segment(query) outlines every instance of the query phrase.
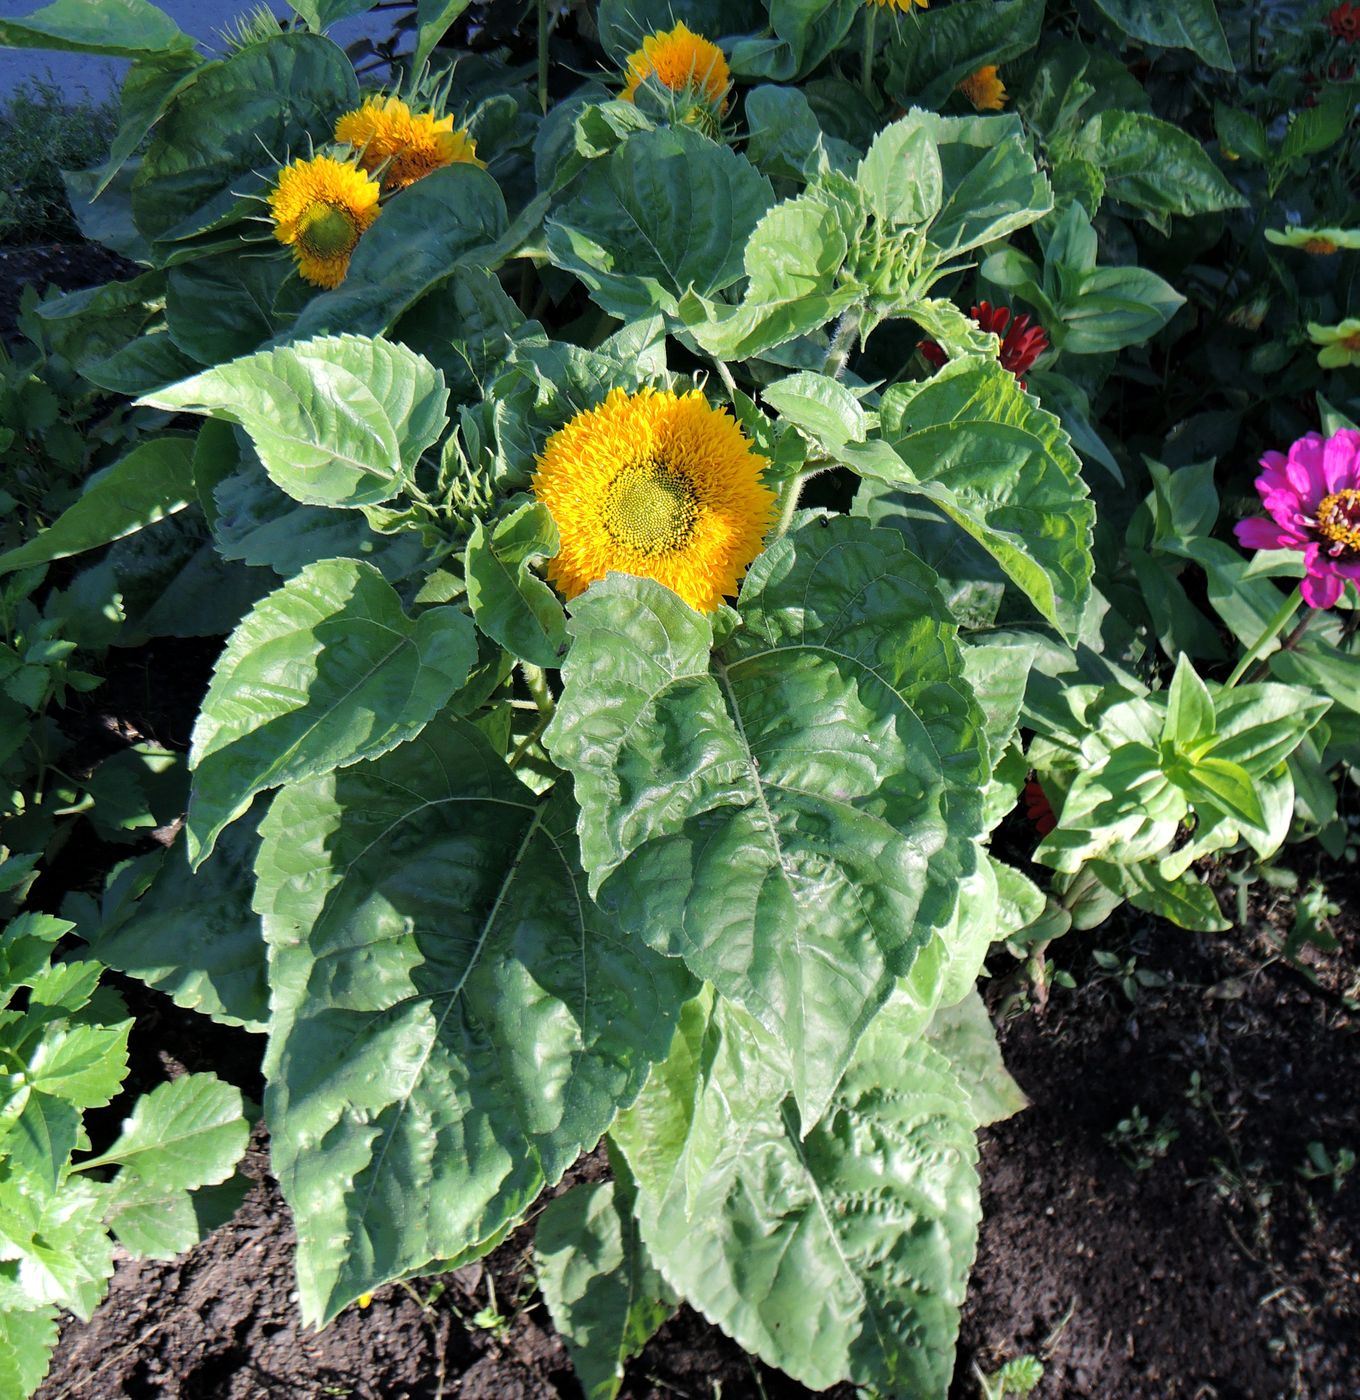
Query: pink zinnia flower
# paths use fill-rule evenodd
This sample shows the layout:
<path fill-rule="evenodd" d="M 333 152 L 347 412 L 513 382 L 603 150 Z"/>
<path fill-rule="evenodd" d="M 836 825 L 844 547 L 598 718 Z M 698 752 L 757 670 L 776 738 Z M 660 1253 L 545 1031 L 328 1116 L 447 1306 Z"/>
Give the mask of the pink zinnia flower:
<path fill-rule="evenodd" d="M 1012 318 L 1011 308 L 993 305 L 984 301 L 972 307 L 970 317 L 982 330 L 994 333 L 1001 339 L 999 358 L 1001 365 L 1015 375 L 1022 390 L 1028 388 L 1023 376 L 1049 346 L 1047 334 L 1027 313 Z M 925 358 L 935 368 L 942 368 L 949 360 L 941 346 L 933 340 L 922 340 L 917 347 Z"/>
<path fill-rule="evenodd" d="M 1338 601 L 1348 580 L 1360 582 L 1360 431 L 1341 430 L 1324 440 L 1319 433 L 1310 433 L 1292 444 L 1287 455 L 1268 451 L 1260 461 L 1264 470 L 1255 483 L 1269 518 L 1257 517 L 1239 522 L 1234 529 L 1240 544 L 1247 549 L 1303 549 L 1306 573 L 1300 589 L 1303 600 L 1313 608 L 1329 608 Z"/>

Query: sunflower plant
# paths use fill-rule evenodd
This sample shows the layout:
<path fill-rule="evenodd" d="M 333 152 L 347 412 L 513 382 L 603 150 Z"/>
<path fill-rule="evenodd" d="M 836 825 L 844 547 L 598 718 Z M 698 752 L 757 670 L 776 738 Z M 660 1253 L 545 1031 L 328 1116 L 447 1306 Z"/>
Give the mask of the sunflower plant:
<path fill-rule="evenodd" d="M 1126 69 L 1075 33 L 1044 35 L 1043 0 L 784 4 L 606 0 L 591 8 L 594 76 L 438 48 L 464 6 L 419 4 L 410 71 L 367 91 L 326 25 L 363 4 L 301 3 L 288 27 L 207 58 L 146 0 L 60 0 L 24 21 L 0 21 L 0 41 L 133 55 L 118 140 L 105 167 L 72 179 L 84 227 L 142 265 L 137 277 L 39 308 L 72 342 L 97 329 L 75 367 L 183 457 L 172 484 L 127 456 L 90 483 L 77 531 L 65 515 L 24 547 L 32 564 L 115 544 L 139 635 L 225 635 L 194 729 L 184 830 L 163 863 L 123 872 L 76 924 L 100 958 L 210 1015 L 263 1035 L 272 1166 L 297 1221 L 299 1306 L 320 1325 L 385 1283 L 475 1260 L 508 1236 L 581 1155 L 606 1144 L 612 1176 L 553 1199 L 536 1226 L 542 1288 L 592 1397 L 616 1393 L 625 1362 L 683 1299 L 772 1365 L 817 1388 L 846 1379 L 885 1394 L 944 1396 L 979 1222 L 976 1129 L 1021 1108 L 975 982 L 994 945 L 1029 946 L 1127 898 L 1205 927 L 1218 909 L 1193 864 L 1228 848 L 1270 854 L 1290 834 L 1297 783 L 1317 793 L 1329 700 L 1305 674 L 1248 675 L 1277 635 L 1239 609 L 1275 586 L 1252 574 L 1226 615 L 1247 663 L 1222 681 L 1184 640 L 1213 632 L 1178 582 L 1183 567 L 1247 570 L 1198 497 L 1154 463 L 1137 512 L 1120 508 L 1135 461 L 1101 419 L 1126 361 L 1167 331 L 1185 298 L 1140 259 L 1135 229 L 1224 216 L 1246 202 L 1200 143 L 1156 115 Z M 1189 31 L 1101 2 L 1112 42 L 1188 46 L 1211 66 L 1227 42 L 1207 0 Z M 992 848 L 1033 770 L 1055 812 L 1028 874 Z M 1120 525 L 1117 567 L 1098 576 L 1096 488 Z M 213 936 L 177 942 L 174 929 L 207 908 Z M 1126 623 L 1146 601 L 1165 628 Z"/>

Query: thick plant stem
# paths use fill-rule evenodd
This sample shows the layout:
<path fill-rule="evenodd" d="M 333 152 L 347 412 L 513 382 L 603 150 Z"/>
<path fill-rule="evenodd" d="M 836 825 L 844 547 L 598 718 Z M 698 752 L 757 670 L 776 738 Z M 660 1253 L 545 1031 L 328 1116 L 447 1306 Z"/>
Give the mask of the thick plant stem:
<path fill-rule="evenodd" d="M 872 102 L 873 98 L 873 63 L 875 51 L 875 34 L 877 18 L 877 7 L 871 4 L 865 17 L 861 86 L 865 97 Z"/>
<path fill-rule="evenodd" d="M 820 467 L 797 473 L 787 479 L 781 489 L 778 499 L 778 508 L 776 520 L 767 538 L 768 543 L 772 543 L 785 535 L 788 531 L 798 507 L 803 486 L 813 476 L 819 473 Z"/>
<path fill-rule="evenodd" d="M 1306 609 L 1301 619 L 1281 644 L 1280 650 L 1286 652 L 1294 650 L 1318 611 L 1310 607 Z M 1264 679 L 1269 671 L 1269 659 L 1261 659 L 1246 678 L 1248 685 Z"/>
<path fill-rule="evenodd" d="M 1286 599 L 1256 642 L 1241 659 L 1225 683 L 1224 689 L 1231 689 L 1239 682 L 1249 669 L 1263 654 L 1293 616 L 1300 601 L 1300 594 L 1296 588 Z M 1305 618 L 1305 626 L 1309 619 Z"/>
<path fill-rule="evenodd" d="M 836 324 L 823 366 L 823 372 L 830 374 L 832 378 L 838 379 L 844 371 L 858 334 L 860 322 L 858 304 L 845 309 Z"/>
<path fill-rule="evenodd" d="M 555 704 L 548 685 L 546 675 L 542 668 L 527 662 L 521 662 L 521 672 L 526 686 L 540 713 L 546 717 L 551 717 L 555 709 Z"/>
<path fill-rule="evenodd" d="M 538 98 L 541 111 L 546 115 L 548 108 L 549 23 L 548 0 L 537 0 L 537 18 Z"/>

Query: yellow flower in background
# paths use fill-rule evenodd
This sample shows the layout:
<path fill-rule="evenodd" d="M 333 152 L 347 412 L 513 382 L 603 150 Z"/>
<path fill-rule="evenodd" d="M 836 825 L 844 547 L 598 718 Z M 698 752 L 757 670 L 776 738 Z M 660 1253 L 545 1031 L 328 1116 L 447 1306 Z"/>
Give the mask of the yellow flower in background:
<path fill-rule="evenodd" d="M 1304 228 L 1295 226 L 1281 230 L 1267 229 L 1265 235 L 1267 241 L 1277 245 L 1296 248 L 1315 256 L 1331 255 L 1341 249 L 1355 250 L 1360 248 L 1360 230 L 1332 228 Z"/>
<path fill-rule="evenodd" d="M 681 21 L 674 29 L 645 37 L 641 48 L 627 58 L 627 80 L 619 98 L 632 102 L 640 85 L 650 77 L 672 91 L 681 92 L 693 88 L 722 114 L 727 108 L 726 94 L 730 84 L 730 69 L 720 48 L 709 40 L 693 32 Z"/>
<path fill-rule="evenodd" d="M 332 289 L 345 278 L 351 256 L 364 232 L 378 216 L 379 185 L 362 170 L 325 156 L 296 160 L 280 171 L 277 183 L 268 197 L 276 240 L 291 247 L 301 276 L 312 284 Z"/>
<path fill-rule="evenodd" d="M 1317 356 L 1318 366 L 1328 369 L 1360 365 L 1360 319 L 1348 318 L 1334 326 L 1323 326 L 1317 323 L 1308 323 L 1307 332 L 1314 343 L 1322 347 Z"/>
<path fill-rule="evenodd" d="M 985 65 L 956 84 L 958 88 L 978 111 L 1000 111 L 1005 105 L 1007 94 L 996 65 Z"/>
<path fill-rule="evenodd" d="M 929 0 L 865 0 L 866 5 L 899 10 L 904 13 L 909 13 L 914 4 L 923 9 L 929 8 Z"/>
<path fill-rule="evenodd" d="M 712 408 L 697 390 L 684 395 L 646 388 L 631 394 L 615 388 L 599 406 L 578 414 L 547 440 L 532 485 L 535 496 L 547 506 L 559 530 L 561 546 L 548 568 L 549 578 L 568 599 L 611 571 L 652 578 L 673 590 L 696 610 L 710 613 L 735 592 L 746 569 L 761 550 L 776 496 L 759 479 L 767 461 L 756 453 L 728 411 Z"/>
<path fill-rule="evenodd" d="M 403 189 L 433 171 L 458 162 L 472 163 L 484 168 L 486 163 L 477 158 L 475 143 L 463 128 L 455 130 L 453 117 L 436 118 L 432 113 L 413 114 L 407 104 L 397 97 L 370 97 L 357 109 L 340 116 L 335 127 L 335 140 L 355 148 L 360 166 L 373 173 L 383 166 L 382 178 L 385 188 Z"/>

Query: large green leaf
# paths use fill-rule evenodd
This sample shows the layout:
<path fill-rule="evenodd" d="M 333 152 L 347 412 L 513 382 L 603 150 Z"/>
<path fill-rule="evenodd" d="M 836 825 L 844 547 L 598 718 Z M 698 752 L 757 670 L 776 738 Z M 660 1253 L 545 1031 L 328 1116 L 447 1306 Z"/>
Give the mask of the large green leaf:
<path fill-rule="evenodd" d="M 568 645 L 566 621 L 560 601 L 550 587 L 527 567 L 534 560 L 556 554 L 559 534 L 551 515 L 541 502 L 529 501 L 488 529 L 482 520 L 476 520 L 465 553 L 465 574 L 469 602 L 479 629 L 506 648 L 513 655 L 540 667 L 557 668 Z"/>
<path fill-rule="evenodd" d="M 359 92 L 352 65 L 342 50 L 323 36 L 292 32 L 249 45 L 219 65 L 208 66 L 176 99 L 161 120 L 132 185 L 133 213 L 140 231 L 154 242 L 176 242 L 259 212 L 256 196 L 264 192 L 272 160 L 287 160 L 307 152 L 309 142 L 329 142 L 337 115 L 359 103 Z"/>
<path fill-rule="evenodd" d="M 379 0 L 288 0 L 289 5 L 315 32 L 321 32 L 341 20 L 363 14 L 372 9 Z"/>
<path fill-rule="evenodd" d="M 223 1023 L 263 1032 L 269 1014 L 265 946 L 260 921 L 250 905 L 260 812 L 253 811 L 221 834 L 210 857 L 192 872 L 181 843 L 173 845 L 140 899 L 133 899 L 148 879 L 148 872 L 137 872 L 133 888 L 118 891 L 123 898 L 101 918 L 97 912 L 79 920 L 79 930 L 99 960 L 166 993 L 180 1006 L 199 1011 Z"/>
<path fill-rule="evenodd" d="M 639 1181 L 639 1218 L 644 1242 L 670 1285 L 747 1349 L 817 1390 L 847 1379 L 889 1394 L 944 1400 L 953 1370 L 953 1348 L 980 1215 L 972 1105 L 943 1055 L 918 1038 L 915 1008 L 895 1000 L 871 1023 L 823 1121 L 807 1132 L 784 1088 L 778 1047 L 756 1022 L 726 1003 L 688 1012 L 670 1059 L 656 1070 L 638 1104 L 613 1130 Z"/>
<path fill-rule="evenodd" d="M 943 1007 L 935 1014 L 927 1031 L 928 1042 L 948 1060 L 957 1079 L 968 1095 L 974 1120 L 983 1126 L 1011 1117 L 1028 1105 L 1028 1099 L 1004 1066 L 994 1027 L 984 1002 L 975 987 L 955 1005 Z"/>
<path fill-rule="evenodd" d="M 1026 52 L 1039 41 L 1046 0 L 958 0 L 946 8 L 937 8 L 898 27 L 889 48 L 888 92 L 903 105 L 941 106 L 959 81 L 985 64 L 1004 64 Z"/>
<path fill-rule="evenodd" d="M 50 1306 L 0 1310 L 0 1393 L 8 1400 L 23 1400 L 34 1393 L 47 1372 L 50 1356 L 58 1339 L 56 1308 Z"/>
<path fill-rule="evenodd" d="M 743 271 L 743 254 L 749 235 L 774 201 L 770 183 L 745 158 L 690 129 L 683 127 L 638 132 L 582 172 L 548 224 L 548 246 L 554 262 L 581 277 L 602 309 L 625 320 L 643 318 L 658 310 L 674 314 L 678 299 L 688 291 L 707 298 L 738 281 Z"/>
<path fill-rule="evenodd" d="M 688 291 L 677 305 L 680 318 L 701 349 L 721 358 L 738 359 L 756 355 L 817 329 L 852 305 L 860 289 L 837 281 L 860 227 L 837 202 L 816 185 L 797 198 L 777 204 L 762 216 L 747 242 L 742 263 L 748 282 L 742 301 L 735 306 Z"/>
<path fill-rule="evenodd" d="M 744 77 L 757 77 L 786 82 L 806 75 L 841 45 L 862 7 L 861 0 L 769 0 L 769 25 L 772 32 L 736 39 L 731 46 L 731 66 L 734 74 Z"/>
<path fill-rule="evenodd" d="M 1126 34 L 1145 43 L 1170 48 L 1181 47 L 1190 49 L 1211 66 L 1232 72 L 1234 64 L 1225 33 L 1218 17 L 1215 0 L 1179 0 L 1174 4 L 1148 4 L 1143 0 L 1096 0 L 1097 7 Z"/>
<path fill-rule="evenodd" d="M 192 468 L 193 438 L 176 436 L 146 440 L 115 464 L 92 478 L 81 495 L 51 526 L 17 548 L 0 556 L 0 574 L 75 555 L 134 533 L 195 501 Z"/>
<path fill-rule="evenodd" d="M 1191 215 L 1243 207 L 1248 201 L 1224 178 L 1196 137 L 1169 123 L 1144 113 L 1110 110 L 1093 117 L 1077 136 L 1076 152 L 1100 168 L 1109 196 L 1140 208 L 1157 220 L 1173 214 Z"/>
<path fill-rule="evenodd" d="M 0 47 L 35 48 L 129 58 L 175 50 L 192 49 L 194 39 L 180 30 L 171 18 L 147 0 L 56 0 L 51 4 L 18 18 L 0 18 Z"/>
<path fill-rule="evenodd" d="M 292 313 L 287 301 L 302 293 L 287 260 L 260 256 L 258 250 L 244 248 L 235 255 L 226 253 L 172 267 L 168 272 L 166 300 L 167 333 L 182 351 L 205 365 L 213 366 L 252 353 L 280 331 Z"/>
<path fill-rule="evenodd" d="M 249 433 L 264 466 L 279 488 L 306 505 L 356 507 L 384 502 L 399 492 L 424 450 L 435 442 L 446 426 L 447 393 L 441 375 L 419 356 L 395 342 L 339 335 L 261 352 L 167 386 L 143 401 L 153 406 L 202 414 L 242 425 Z"/>
<path fill-rule="evenodd" d="M 416 735 L 464 682 L 476 655 L 474 628 L 465 614 L 451 606 L 430 609 L 410 621 L 395 591 L 370 564 L 339 558 L 310 565 L 260 602 L 235 630 L 219 660 L 194 728 L 191 760 L 193 784 L 186 827 L 192 864 L 206 860 L 221 829 L 245 811 L 255 793 L 382 754 Z"/>
<path fill-rule="evenodd" d="M 506 232 L 508 222 L 504 199 L 495 180 L 480 167 L 464 162 L 434 171 L 384 203 L 382 216 L 360 239 L 341 286 L 312 299 L 290 332 L 294 341 L 320 334 L 352 333 L 371 336 L 385 331 L 434 284 L 447 277 L 462 261 L 494 261 L 497 242 Z M 446 334 L 457 329 L 446 325 Z"/>
<path fill-rule="evenodd" d="M 1094 513 L 1076 456 L 1058 420 L 1038 406 L 997 363 L 958 358 L 926 382 L 890 388 L 881 405 L 882 441 L 844 448 L 843 459 L 863 475 L 891 487 L 891 494 L 862 492 L 855 509 L 876 516 L 885 515 L 900 492 L 922 495 L 985 547 L 1043 616 L 1067 633 L 1074 634 L 1086 603 L 1092 574 L 1091 541 Z"/>
<path fill-rule="evenodd" d="M 96 198 L 103 194 L 127 161 L 135 152 L 181 91 L 198 79 L 204 65 L 199 55 L 186 48 L 142 57 L 131 65 L 122 85 L 120 105 L 119 127 L 103 166 L 96 173 L 97 179 L 90 196 Z"/>
<path fill-rule="evenodd" d="M 385 1281 L 474 1250 L 506 1229 L 640 1091 L 653 1061 L 666 1055 L 680 1006 L 694 986 L 683 967 L 628 939 L 589 899 L 577 857 L 574 806 L 564 786 L 541 800 L 521 784 L 472 726 L 444 720 L 381 759 L 285 788 L 264 820 L 256 896 L 271 947 L 272 1008 L 266 1113 L 273 1135 L 273 1165 L 299 1225 L 299 1287 L 304 1317 L 321 1322 Z"/>
<path fill-rule="evenodd" d="M 654 581 L 613 574 L 574 603 L 564 691 L 546 738 L 551 754 L 576 778 L 584 862 L 603 905 L 653 946 L 675 957 L 756 1015 L 784 1048 L 807 1124 L 819 1118 L 863 1030 L 936 926 L 949 920 L 981 821 L 980 792 L 989 772 L 980 716 L 965 682 L 953 627 L 934 588 L 934 577 L 893 534 L 844 517 L 810 522 L 757 560 L 742 589 L 742 624 L 713 660 L 710 622 Z"/>
<path fill-rule="evenodd" d="M 565 1341 L 586 1400 L 614 1400 L 622 1383 L 625 1362 L 638 1353 L 675 1308 L 677 1302 L 651 1262 L 640 1239 L 634 1213 L 635 1188 L 624 1171 L 623 1179 L 579 1185 L 550 1202 L 538 1219 L 534 1239 L 539 1285 L 555 1326 Z"/>
<path fill-rule="evenodd" d="M 165 1190 L 186 1191 L 227 1180 L 244 1150 L 249 1134 L 240 1090 L 209 1073 L 187 1074 L 161 1085 L 138 1099 L 117 1140 L 103 1153 L 80 1162 L 81 1171 L 118 1165 L 120 1181 L 131 1176 Z"/>
<path fill-rule="evenodd" d="M 418 72 L 451 26 L 468 7 L 470 0 L 416 0 L 417 36 L 416 47 L 411 59 L 411 71 Z"/>

